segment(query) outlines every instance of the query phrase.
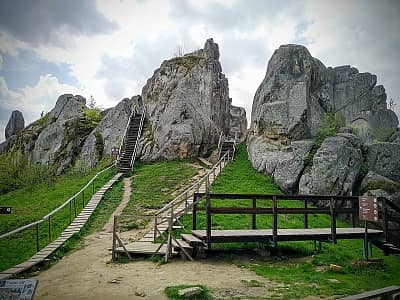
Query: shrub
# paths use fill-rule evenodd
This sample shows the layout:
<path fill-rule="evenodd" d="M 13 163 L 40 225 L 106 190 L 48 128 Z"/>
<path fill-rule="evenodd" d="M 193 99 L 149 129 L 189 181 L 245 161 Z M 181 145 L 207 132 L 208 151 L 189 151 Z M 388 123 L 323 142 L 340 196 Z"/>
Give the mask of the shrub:
<path fill-rule="evenodd" d="M 87 108 L 83 109 L 83 114 L 80 120 L 80 122 L 79 127 L 86 130 L 86 131 L 90 131 L 94 129 L 101 120 L 102 118 L 100 109 L 96 108 L 90 109 L 91 108 Z"/>

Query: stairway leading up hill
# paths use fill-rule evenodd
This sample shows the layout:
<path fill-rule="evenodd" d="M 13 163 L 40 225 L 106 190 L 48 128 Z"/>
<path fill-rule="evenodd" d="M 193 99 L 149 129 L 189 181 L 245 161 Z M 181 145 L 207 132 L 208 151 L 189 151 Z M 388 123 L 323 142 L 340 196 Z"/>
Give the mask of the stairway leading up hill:
<path fill-rule="evenodd" d="M 133 113 L 129 119 L 125 135 L 124 136 L 122 145 L 120 149 L 120 154 L 118 158 L 117 167 L 119 171 L 125 174 L 129 172 L 132 168 L 136 158 L 139 140 L 142 132 L 145 115 L 145 111 L 143 109 L 141 113 Z"/>

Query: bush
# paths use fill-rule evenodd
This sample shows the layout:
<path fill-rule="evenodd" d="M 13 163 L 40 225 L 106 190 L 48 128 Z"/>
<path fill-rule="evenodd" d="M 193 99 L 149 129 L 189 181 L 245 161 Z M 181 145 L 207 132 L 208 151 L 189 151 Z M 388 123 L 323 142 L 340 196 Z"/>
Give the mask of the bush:
<path fill-rule="evenodd" d="M 87 131 L 90 131 L 94 129 L 101 120 L 102 118 L 100 109 L 96 108 L 91 109 L 89 108 L 85 108 L 84 110 L 83 108 L 83 113 L 79 126 Z"/>
<path fill-rule="evenodd" d="M 331 112 L 326 112 L 328 113 L 325 113 L 321 121 L 321 123 L 316 135 L 316 146 L 319 148 L 324 140 L 328 137 L 333 136 L 338 132 L 339 128 L 343 126 L 345 122 L 342 116 Z"/>

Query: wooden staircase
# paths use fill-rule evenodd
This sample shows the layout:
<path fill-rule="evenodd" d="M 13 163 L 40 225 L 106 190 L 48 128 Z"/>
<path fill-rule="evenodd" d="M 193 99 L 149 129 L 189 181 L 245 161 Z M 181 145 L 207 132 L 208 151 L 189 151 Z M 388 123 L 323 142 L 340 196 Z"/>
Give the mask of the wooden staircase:
<path fill-rule="evenodd" d="M 229 153 L 229 157 L 232 158 L 234 157 L 236 149 L 236 136 L 235 138 L 227 137 L 221 132 L 219 141 L 218 146 L 219 159 L 221 159 L 228 151 Z"/>
<path fill-rule="evenodd" d="M 136 158 L 138 147 L 138 143 L 142 132 L 145 115 L 145 111 L 143 109 L 141 113 L 134 113 L 130 116 L 123 140 L 123 142 L 120 148 L 120 152 L 117 163 L 118 171 L 126 175 L 132 168 Z"/>

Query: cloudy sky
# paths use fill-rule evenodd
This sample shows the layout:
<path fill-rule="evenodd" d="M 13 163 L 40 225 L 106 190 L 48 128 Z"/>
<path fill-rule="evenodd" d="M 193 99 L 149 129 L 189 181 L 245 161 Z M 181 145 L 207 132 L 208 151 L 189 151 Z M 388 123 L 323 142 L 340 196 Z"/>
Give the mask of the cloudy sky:
<path fill-rule="evenodd" d="M 27 124 L 39 118 L 42 111 L 47 112 L 53 107 L 59 95 L 65 93 L 80 94 L 88 98 L 92 94 L 98 106 L 105 108 L 113 106 L 123 98 L 139 94 L 146 81 L 163 60 L 174 56 L 178 48 L 182 48 L 187 52 L 202 48 L 206 39 L 212 37 L 219 44 L 223 71 L 228 76 L 230 92 L 234 104 L 245 107 L 249 115 L 255 91 L 265 75 L 267 63 L 273 52 L 280 44 L 297 43 L 307 46 L 314 57 L 318 58 L 327 66 L 354 65 L 362 72 L 370 72 L 378 75 L 378 83 L 385 86 L 389 99 L 393 98 L 398 116 L 400 109 L 400 1 L 347 0 L 343 1 L 303 0 L 288 1 L 256 0 L 159 0 L 155 1 L 137 0 L 34 0 L 1 0 L 0 5 L 0 140 L 4 140 L 4 129 L 12 110 L 18 109 L 23 112 Z"/>

